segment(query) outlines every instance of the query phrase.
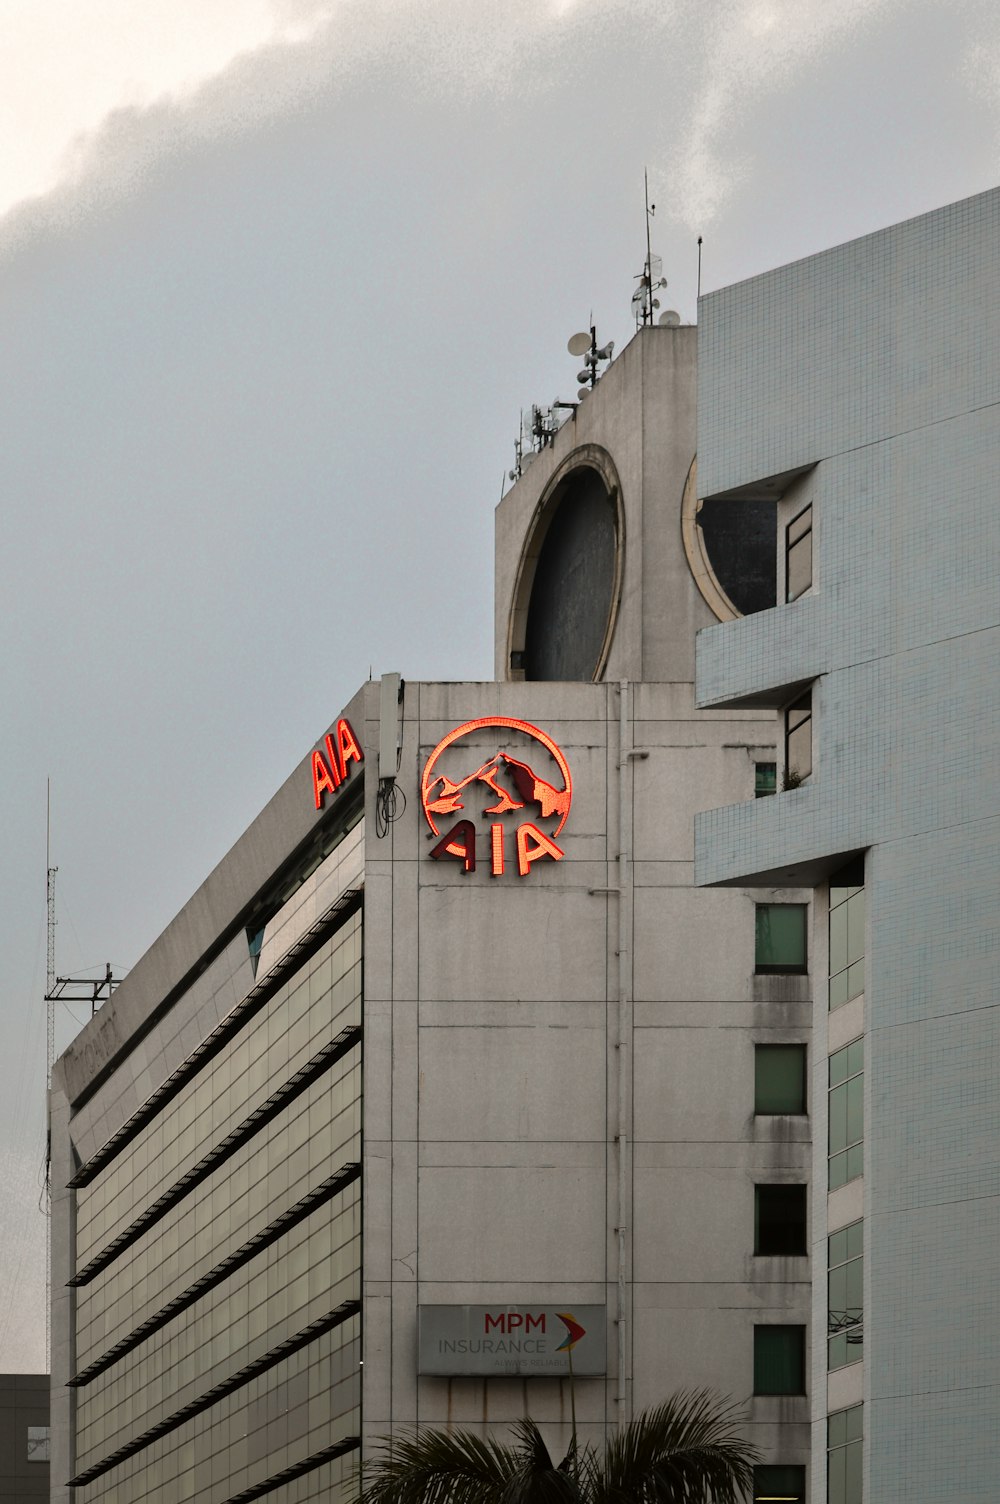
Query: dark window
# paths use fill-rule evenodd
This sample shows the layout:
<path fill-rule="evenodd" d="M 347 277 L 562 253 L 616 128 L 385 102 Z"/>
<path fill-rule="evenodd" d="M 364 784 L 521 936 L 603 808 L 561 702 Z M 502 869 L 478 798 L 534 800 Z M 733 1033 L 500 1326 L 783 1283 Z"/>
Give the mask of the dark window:
<path fill-rule="evenodd" d="M 599 472 L 585 465 L 571 473 L 561 485 L 538 556 L 528 607 L 522 663 L 527 680 L 592 680 L 597 672 L 613 606 L 617 541 L 616 503 Z"/>
<path fill-rule="evenodd" d="M 865 986 L 865 915 L 864 858 L 857 858 L 831 878 L 829 909 L 829 1008 L 833 1010 L 863 993 Z"/>
<path fill-rule="evenodd" d="M 774 1465 L 761 1465 L 754 1468 L 754 1483 L 753 1496 L 754 1504 L 771 1504 L 774 1500 L 784 1504 L 805 1504 L 805 1465 L 778 1464 Z"/>
<path fill-rule="evenodd" d="M 757 904 L 756 908 L 755 969 L 758 973 L 805 973 L 807 969 L 806 928 L 807 906 L 800 904 Z"/>
<path fill-rule="evenodd" d="M 756 1115 L 801 1114 L 806 1113 L 806 1046 L 798 1044 L 755 1045 L 755 1111 Z"/>
<path fill-rule="evenodd" d="M 785 710 L 785 788 L 795 788 L 812 773 L 812 715 L 811 692 L 807 692 Z"/>
<path fill-rule="evenodd" d="M 863 1223 L 858 1221 L 828 1237 L 828 1369 L 833 1370 L 863 1359 Z"/>
<path fill-rule="evenodd" d="M 836 1412 L 828 1417 L 828 1461 L 827 1498 L 828 1504 L 862 1504 L 863 1405 L 857 1405 L 848 1409 Z"/>
<path fill-rule="evenodd" d="M 717 581 L 738 611 L 745 615 L 775 606 L 777 598 L 777 561 L 778 539 L 776 502 L 764 499 L 735 501 L 713 498 L 700 501 L 696 521 L 702 532 L 706 552 Z"/>
<path fill-rule="evenodd" d="M 805 1326 L 759 1325 L 754 1327 L 754 1394 L 759 1395 L 800 1395 L 805 1393 Z"/>
<path fill-rule="evenodd" d="M 812 508 L 811 503 L 789 523 L 786 530 L 786 601 L 791 603 L 812 586 Z"/>
<path fill-rule="evenodd" d="M 807 1186 L 795 1184 L 757 1184 L 755 1188 L 755 1210 L 754 1253 L 761 1256 L 801 1256 L 807 1253 L 806 1228 Z"/>
<path fill-rule="evenodd" d="M 757 762 L 755 766 L 755 798 L 775 794 L 777 788 L 776 777 L 777 770 L 775 762 Z"/>
<path fill-rule="evenodd" d="M 828 1115 L 829 1189 L 833 1190 L 863 1174 L 863 1083 L 864 1041 L 860 1039 L 829 1056 L 829 1100 Z"/>

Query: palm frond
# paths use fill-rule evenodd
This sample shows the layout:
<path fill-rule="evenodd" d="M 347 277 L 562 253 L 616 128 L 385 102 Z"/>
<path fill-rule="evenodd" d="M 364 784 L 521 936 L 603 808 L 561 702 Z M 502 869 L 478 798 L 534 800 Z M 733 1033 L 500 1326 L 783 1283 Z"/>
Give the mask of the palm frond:
<path fill-rule="evenodd" d="M 740 1504 L 752 1487 L 754 1463 L 760 1460 L 758 1450 L 743 1439 L 738 1428 L 740 1417 L 736 1409 L 708 1390 L 680 1392 L 664 1404 L 643 1412 L 628 1427 L 611 1437 L 588 1482 L 590 1504 Z"/>
<path fill-rule="evenodd" d="M 364 1466 L 359 1504 L 501 1504 L 507 1487 L 519 1471 L 518 1451 L 489 1437 L 484 1438 L 470 1431 L 445 1432 L 429 1428 L 398 1436 L 382 1438 L 373 1457 Z"/>

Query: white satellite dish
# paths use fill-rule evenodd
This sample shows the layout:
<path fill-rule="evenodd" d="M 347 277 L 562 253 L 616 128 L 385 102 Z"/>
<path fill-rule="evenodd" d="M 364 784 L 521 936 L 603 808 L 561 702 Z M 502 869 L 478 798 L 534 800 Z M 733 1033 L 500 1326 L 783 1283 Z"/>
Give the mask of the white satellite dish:
<path fill-rule="evenodd" d="M 591 345 L 591 337 L 589 333 L 580 332 L 573 335 L 568 342 L 567 348 L 569 353 L 575 357 L 578 357 L 588 352 Z"/>
<path fill-rule="evenodd" d="M 679 313 L 674 310 L 668 310 L 661 314 L 658 320 L 658 325 L 669 327 L 678 327 L 681 321 Z"/>

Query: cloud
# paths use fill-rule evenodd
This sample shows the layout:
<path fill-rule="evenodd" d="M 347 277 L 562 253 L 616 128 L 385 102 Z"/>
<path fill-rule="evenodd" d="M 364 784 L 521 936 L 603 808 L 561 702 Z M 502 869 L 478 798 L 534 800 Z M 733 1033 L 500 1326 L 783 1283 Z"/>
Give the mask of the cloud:
<path fill-rule="evenodd" d="M 189 100 L 210 80 L 224 72 L 237 58 L 271 45 L 301 45 L 330 19 L 334 0 L 142 0 L 92 0 L 86 5 L 67 5 L 61 0 L 0 0 L 4 45 L 0 71 L 0 137 L 9 147 L 0 157 L 0 216 L 20 202 L 39 197 L 78 177 L 88 161 L 91 144 L 102 136 L 105 123 L 120 113 Z"/>
<path fill-rule="evenodd" d="M 904 0 L 840 0 L 833 6 L 826 0 L 732 0 L 725 4 L 687 6 L 686 44 L 693 105 L 677 146 L 670 153 L 665 172 L 673 186 L 675 215 L 691 230 L 702 229 L 719 216 L 731 194 L 751 172 L 752 163 L 739 144 L 745 139 L 747 113 L 787 87 L 806 64 L 814 64 L 822 54 L 841 47 L 900 7 Z"/>

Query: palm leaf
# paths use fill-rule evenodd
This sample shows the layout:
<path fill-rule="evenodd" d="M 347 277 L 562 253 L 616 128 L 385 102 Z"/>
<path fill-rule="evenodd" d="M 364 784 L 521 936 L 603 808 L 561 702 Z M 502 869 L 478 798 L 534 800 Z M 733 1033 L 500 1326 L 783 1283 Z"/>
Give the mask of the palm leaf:
<path fill-rule="evenodd" d="M 743 1439 L 738 1429 L 739 1413 L 708 1390 L 680 1392 L 661 1406 L 645 1411 L 608 1441 L 602 1458 L 594 1458 L 586 1491 L 591 1504 L 740 1504 L 753 1485 L 753 1464 L 759 1460 L 757 1449 Z"/>

